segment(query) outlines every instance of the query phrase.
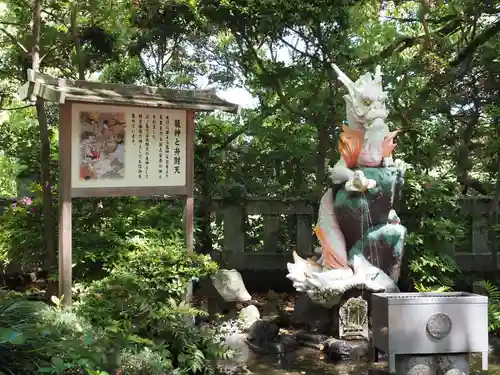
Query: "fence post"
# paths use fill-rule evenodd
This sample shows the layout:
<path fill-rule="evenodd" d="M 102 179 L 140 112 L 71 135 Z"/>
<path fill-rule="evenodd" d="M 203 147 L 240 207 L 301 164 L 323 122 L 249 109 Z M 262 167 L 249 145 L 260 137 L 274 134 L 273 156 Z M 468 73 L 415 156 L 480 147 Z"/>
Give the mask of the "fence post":
<path fill-rule="evenodd" d="M 264 252 L 271 253 L 275 253 L 279 252 L 278 245 L 279 241 L 280 219 L 280 215 L 263 215 L 263 224 L 264 236 L 263 240 L 264 244 Z"/>
<path fill-rule="evenodd" d="M 311 256 L 312 250 L 312 215 L 307 215 L 299 214 L 295 217 L 297 217 L 297 231 L 296 235 L 297 251 L 298 255 L 303 256 Z"/>
<path fill-rule="evenodd" d="M 245 236 L 245 210 L 244 205 L 238 204 L 231 204 L 224 209 L 224 228 L 223 255 L 224 259 L 228 259 L 226 267 L 239 269 L 244 266 Z"/>

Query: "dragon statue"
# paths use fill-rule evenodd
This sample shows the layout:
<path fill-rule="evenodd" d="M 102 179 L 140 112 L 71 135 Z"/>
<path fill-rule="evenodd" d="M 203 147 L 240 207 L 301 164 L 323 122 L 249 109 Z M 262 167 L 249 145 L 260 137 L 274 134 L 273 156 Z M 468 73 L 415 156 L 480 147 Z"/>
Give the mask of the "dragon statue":
<path fill-rule="evenodd" d="M 404 163 L 399 159 L 393 160 L 392 154 L 395 147 L 394 139 L 399 130 L 390 131 L 386 121 L 388 113 L 385 103 L 388 94 L 382 90 L 382 71 L 378 65 L 374 75 L 367 73 L 354 82 L 333 63 L 333 68 L 342 84 L 348 89 L 345 95 L 347 126 L 343 125 L 339 143 L 340 158 L 329 173 L 334 186 L 326 191 L 321 200 L 315 232 L 321 245 L 321 256 L 305 259 L 293 252 L 294 263 L 287 264 L 289 278 L 297 291 L 307 293 L 312 301 L 330 308 L 339 302 L 343 293 L 353 288 L 364 289 L 374 292 L 398 292 L 397 281 L 399 277 L 406 233 L 393 207 L 395 198 L 401 191 L 403 185 Z"/>

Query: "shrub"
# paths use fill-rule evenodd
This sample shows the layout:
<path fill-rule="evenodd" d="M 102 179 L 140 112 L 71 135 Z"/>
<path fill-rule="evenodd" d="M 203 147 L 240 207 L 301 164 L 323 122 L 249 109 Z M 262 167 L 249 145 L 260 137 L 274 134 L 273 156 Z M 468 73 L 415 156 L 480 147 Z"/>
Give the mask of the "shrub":
<path fill-rule="evenodd" d="M 92 330 L 89 324 L 69 311 L 65 311 L 49 306 L 41 301 L 29 301 L 18 298 L 0 300 L 0 373 L 25 375 L 38 374 L 42 372 L 60 373 L 66 369 L 75 368 L 89 371 L 102 363 L 103 357 L 100 350 L 95 346 Z"/>
<path fill-rule="evenodd" d="M 488 327 L 490 333 L 498 333 L 500 330 L 500 288 L 497 286 L 486 280 L 481 280 L 475 284 L 484 289 L 488 297 Z"/>
<path fill-rule="evenodd" d="M 145 348 L 136 354 L 129 350 L 124 350 L 121 357 L 120 375 L 164 375 L 166 371 L 172 371 L 170 361 L 165 359 L 158 354 L 152 351 L 148 348 Z"/>
<path fill-rule="evenodd" d="M 193 316 L 202 312 L 190 308 L 181 302 L 187 289 L 188 282 L 192 279 L 211 275 L 218 269 L 208 256 L 192 254 L 188 255 L 182 241 L 177 238 L 164 238 L 160 233 L 150 230 L 138 232 L 128 240 L 129 252 L 114 268 L 108 276 L 101 280 L 92 282 L 82 295 L 76 307 L 78 313 L 89 320 L 95 327 L 105 330 L 113 339 L 117 355 L 133 341 L 135 346 L 132 352 L 124 352 L 129 365 L 133 367 L 139 363 L 143 363 L 146 357 L 150 359 L 165 371 L 174 367 L 179 374 L 209 374 L 214 371 L 216 358 L 225 356 L 226 352 L 222 346 L 214 341 L 212 333 L 192 325 Z M 154 362 L 152 355 L 146 354 L 148 346 L 164 360 Z"/>
<path fill-rule="evenodd" d="M 73 204 L 73 260 L 75 264 L 73 270 L 74 278 L 80 281 L 90 281 L 107 275 L 114 266 L 128 252 L 128 244 L 125 240 L 128 236 L 131 229 L 155 227 L 160 228 L 166 232 L 178 230 L 181 226 L 181 214 L 175 202 L 162 200 L 152 202 L 126 197 L 125 198 L 87 199 L 74 199 Z M 42 220 L 41 185 L 33 185 L 33 197 L 27 197 L 17 201 L 13 206 L 6 207 L 0 219 L 0 262 L 4 264 L 13 263 L 27 270 L 42 267 L 45 255 L 45 247 Z M 57 190 L 53 188 L 54 200 L 57 201 Z M 57 205 L 53 212 L 57 217 Z"/>
<path fill-rule="evenodd" d="M 407 173 L 404 193 L 405 199 L 405 211 L 401 211 L 402 223 L 409 230 L 406 242 L 406 259 L 408 259 L 410 280 L 417 291 L 440 290 L 446 290 L 453 287 L 456 274 L 460 272 L 454 259 L 454 247 L 459 247 L 466 237 L 464 221 L 459 212 L 459 200 L 460 194 L 454 181 L 448 181 L 444 178 L 438 178 L 420 173 L 413 168 Z"/>

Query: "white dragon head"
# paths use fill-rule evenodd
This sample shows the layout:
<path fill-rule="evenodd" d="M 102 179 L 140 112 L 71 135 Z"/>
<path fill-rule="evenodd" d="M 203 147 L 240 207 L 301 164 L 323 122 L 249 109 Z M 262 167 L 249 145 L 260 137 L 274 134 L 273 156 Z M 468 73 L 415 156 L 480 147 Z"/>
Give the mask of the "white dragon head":
<path fill-rule="evenodd" d="M 339 69 L 337 65 L 331 64 L 337 74 L 338 78 L 348 90 L 348 94 L 344 96 L 346 103 L 346 114 L 349 127 L 361 129 L 370 128 L 376 119 L 384 121 L 388 117 L 388 112 L 385 103 L 388 94 L 382 88 L 382 74 L 380 66 L 376 66 L 375 75 L 367 73 L 359 77 L 357 81 L 353 82 L 350 78 Z"/>

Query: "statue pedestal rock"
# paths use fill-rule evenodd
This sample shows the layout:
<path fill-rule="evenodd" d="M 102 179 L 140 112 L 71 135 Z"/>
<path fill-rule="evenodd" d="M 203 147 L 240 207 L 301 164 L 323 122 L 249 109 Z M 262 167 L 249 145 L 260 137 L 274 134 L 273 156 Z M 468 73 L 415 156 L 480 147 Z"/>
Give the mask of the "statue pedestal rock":
<path fill-rule="evenodd" d="M 354 339 L 368 340 L 368 302 L 360 298 L 343 299 L 347 292 L 356 289 L 366 292 L 400 292 L 396 284 L 399 277 L 406 233 L 393 206 L 403 187 L 404 163 L 400 160 L 393 160 L 392 153 L 395 147 L 394 141 L 397 131 L 390 131 L 386 121 L 388 114 L 385 104 L 386 94 L 382 88 L 382 73 L 378 66 L 374 76 L 368 73 L 363 75 L 354 83 L 338 67 L 333 65 L 338 77 L 349 93 L 345 95 L 347 126 L 343 126 L 339 143 L 340 159 L 330 171 L 333 186 L 322 196 L 315 232 L 321 245 L 321 257 L 316 262 L 315 258 L 303 259 L 293 252 L 293 263 L 287 263 L 288 277 L 297 291 L 306 293 L 312 301 L 326 308 L 335 309 L 339 314 L 339 336 L 345 340 Z"/>

